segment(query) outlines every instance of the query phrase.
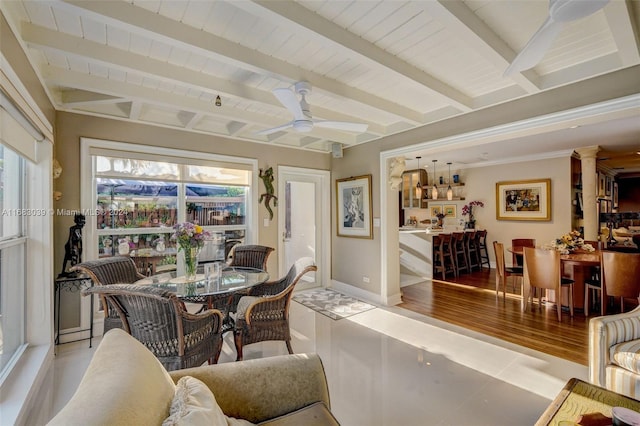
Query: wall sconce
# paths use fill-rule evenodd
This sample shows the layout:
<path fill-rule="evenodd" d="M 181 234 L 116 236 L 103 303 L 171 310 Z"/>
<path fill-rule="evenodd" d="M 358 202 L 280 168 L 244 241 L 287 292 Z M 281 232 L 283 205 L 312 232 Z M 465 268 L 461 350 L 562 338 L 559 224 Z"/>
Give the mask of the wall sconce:
<path fill-rule="evenodd" d="M 418 181 L 416 185 L 415 191 L 415 195 L 419 202 L 422 198 L 422 186 L 420 168 L 420 162 L 421 156 L 417 156 L 418 162 Z"/>
<path fill-rule="evenodd" d="M 447 193 L 447 200 L 451 201 L 453 198 L 453 191 L 451 185 L 451 162 L 448 162 L 449 170 L 449 177 Z"/>
<path fill-rule="evenodd" d="M 215 100 L 215 105 L 216 107 L 220 107 L 222 106 L 221 97 L 218 95 Z"/>
<path fill-rule="evenodd" d="M 437 198 L 438 200 L 438 187 L 437 189 L 435 174 L 436 176 L 436 164 L 437 160 L 432 160 L 433 162 L 433 182 L 434 182 L 432 190 L 432 199 L 436 200 Z"/>

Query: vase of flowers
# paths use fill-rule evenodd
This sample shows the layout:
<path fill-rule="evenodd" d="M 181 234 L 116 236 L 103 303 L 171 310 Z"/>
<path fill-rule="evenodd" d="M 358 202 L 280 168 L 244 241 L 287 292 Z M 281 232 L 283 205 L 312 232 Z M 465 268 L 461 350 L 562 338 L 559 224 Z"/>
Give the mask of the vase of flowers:
<path fill-rule="evenodd" d="M 562 254 L 568 254 L 572 252 L 592 252 L 596 249 L 590 244 L 586 244 L 579 231 L 574 230 L 569 233 L 565 234 L 558 238 L 552 240 L 546 247 L 546 248 L 559 251 Z"/>
<path fill-rule="evenodd" d="M 445 216 L 445 214 L 441 213 L 439 213 L 436 215 L 437 219 L 437 226 L 441 228 L 443 227 L 443 220 Z"/>
<path fill-rule="evenodd" d="M 182 251 L 183 255 L 183 262 L 185 276 L 187 281 L 192 281 L 196 279 L 196 275 L 198 264 L 198 255 L 205 242 L 210 236 L 209 232 L 204 230 L 201 226 L 193 224 L 189 222 L 181 223 L 174 226 L 174 233 L 171 238 L 177 242 L 178 247 L 178 251 Z"/>
<path fill-rule="evenodd" d="M 475 229 L 475 220 L 473 211 L 474 207 L 484 207 L 484 203 L 476 200 L 469 203 L 463 206 L 461 214 L 464 216 L 469 216 L 468 220 L 465 224 L 466 229 Z"/>

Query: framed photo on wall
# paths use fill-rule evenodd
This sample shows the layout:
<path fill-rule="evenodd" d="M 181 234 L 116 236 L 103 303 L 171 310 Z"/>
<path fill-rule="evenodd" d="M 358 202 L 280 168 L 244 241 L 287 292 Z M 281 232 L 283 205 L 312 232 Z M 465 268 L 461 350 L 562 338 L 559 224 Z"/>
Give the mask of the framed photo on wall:
<path fill-rule="evenodd" d="M 551 220 L 551 179 L 536 179 L 532 180 L 510 181 L 496 182 L 496 220 L 547 221 Z"/>
<path fill-rule="evenodd" d="M 372 226 L 372 205 L 371 186 L 372 174 L 341 179 L 337 179 L 336 183 L 337 232 L 337 236 L 373 239 Z"/>
<path fill-rule="evenodd" d="M 449 217 L 454 218 L 457 216 L 457 206 L 454 204 L 450 204 L 452 205 L 444 205 L 444 209 L 443 212 L 445 215 L 445 217 Z"/>
<path fill-rule="evenodd" d="M 432 218 L 434 218 L 439 214 L 443 212 L 443 206 L 441 205 L 433 205 L 431 206 L 430 207 L 430 213 Z"/>

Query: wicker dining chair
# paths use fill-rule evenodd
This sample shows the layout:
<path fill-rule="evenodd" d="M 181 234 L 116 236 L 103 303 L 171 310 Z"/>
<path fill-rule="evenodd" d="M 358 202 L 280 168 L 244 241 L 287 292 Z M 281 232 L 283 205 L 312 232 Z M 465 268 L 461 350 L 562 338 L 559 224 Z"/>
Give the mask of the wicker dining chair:
<path fill-rule="evenodd" d="M 92 280 L 94 286 L 99 286 L 117 284 L 129 284 L 139 280 L 145 278 L 144 274 L 139 273 L 134 261 L 131 258 L 122 256 L 102 258 L 96 260 L 86 261 L 73 266 L 70 271 L 83 273 L 89 276 Z M 105 299 L 101 296 L 101 301 L 104 313 L 104 333 L 113 328 L 123 328 L 122 322 L 116 309 L 111 307 Z"/>
<path fill-rule="evenodd" d="M 130 284 L 114 284 L 107 286 L 92 287 L 83 291 L 83 295 L 96 294 L 106 298 L 118 312 L 121 318 L 124 330 L 137 339 L 154 354 L 168 371 L 199 366 L 206 362 L 217 363 L 222 347 L 222 312 L 213 308 L 197 315 L 187 312 L 183 302 L 173 292 L 155 287 Z"/>
<path fill-rule="evenodd" d="M 265 270 L 267 269 L 267 261 L 269 256 L 274 250 L 274 248 L 260 245 L 237 245 L 232 248 L 230 255 L 231 259 L 229 266 L 235 266 L 248 267 Z"/>
<path fill-rule="evenodd" d="M 243 346 L 263 341 L 278 340 L 285 341 L 289 354 L 294 354 L 290 342 L 289 311 L 290 301 L 295 286 L 304 275 L 317 269 L 313 259 L 309 257 L 304 257 L 295 262 L 285 277 L 278 280 L 269 282 L 252 287 L 249 296 L 243 296 L 238 304 L 234 330 L 234 338 L 238 361 L 243 359 Z"/>
<path fill-rule="evenodd" d="M 230 259 L 229 266 L 250 267 L 267 271 L 267 261 L 274 248 L 260 245 L 235 245 L 231 250 L 229 255 Z M 229 312 L 236 312 L 239 301 L 241 297 L 248 295 L 248 290 L 246 291 L 239 291 L 234 294 L 229 307 Z"/>

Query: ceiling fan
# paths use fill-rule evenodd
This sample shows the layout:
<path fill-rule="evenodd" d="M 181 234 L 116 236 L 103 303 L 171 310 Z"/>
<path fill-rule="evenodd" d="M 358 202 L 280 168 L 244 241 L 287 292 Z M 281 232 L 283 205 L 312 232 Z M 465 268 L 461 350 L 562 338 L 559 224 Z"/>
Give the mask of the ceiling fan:
<path fill-rule="evenodd" d="M 507 76 L 532 68 L 542 59 L 554 40 L 560 32 L 564 24 L 569 22 L 578 20 L 594 13 L 601 9 L 607 4 L 609 0 L 549 0 L 549 12 L 548 16 L 542 25 L 536 32 L 505 71 L 503 76 Z"/>
<path fill-rule="evenodd" d="M 272 128 L 256 132 L 261 135 L 268 135 L 283 130 L 291 128 L 299 132 L 308 132 L 312 130 L 314 126 L 353 132 L 362 133 L 368 129 L 368 124 L 338 121 L 320 120 L 314 119 L 311 114 L 310 107 L 306 100 L 305 96 L 311 93 L 311 84 L 305 81 L 301 81 L 294 84 L 293 88 L 277 88 L 272 91 L 276 98 L 293 114 L 294 119 L 288 123 Z M 301 95 L 299 101 L 296 95 Z"/>

